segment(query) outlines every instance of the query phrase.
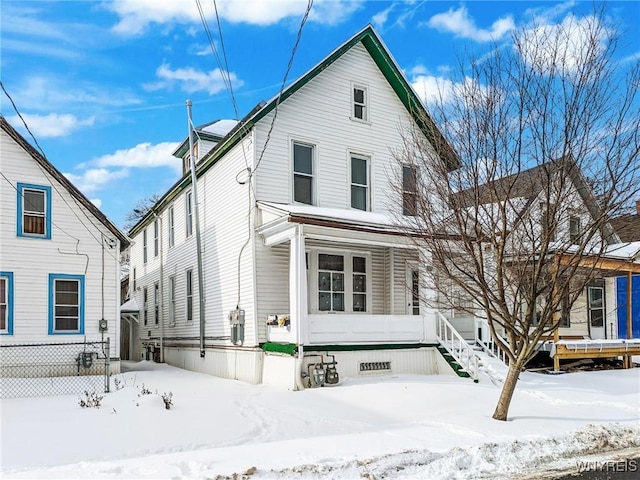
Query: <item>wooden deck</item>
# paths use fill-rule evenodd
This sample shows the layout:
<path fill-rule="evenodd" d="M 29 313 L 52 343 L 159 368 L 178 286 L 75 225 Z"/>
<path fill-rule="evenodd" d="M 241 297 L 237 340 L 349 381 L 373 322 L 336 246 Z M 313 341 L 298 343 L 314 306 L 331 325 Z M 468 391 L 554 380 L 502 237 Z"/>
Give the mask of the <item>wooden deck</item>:
<path fill-rule="evenodd" d="M 629 368 L 632 366 L 631 357 L 635 355 L 640 356 L 640 343 L 637 339 L 627 340 L 621 339 L 616 341 L 604 341 L 600 342 L 591 340 L 577 341 L 556 342 L 551 352 L 554 359 L 554 370 L 559 372 L 559 361 L 565 359 L 606 358 L 623 357 L 623 368 Z"/>

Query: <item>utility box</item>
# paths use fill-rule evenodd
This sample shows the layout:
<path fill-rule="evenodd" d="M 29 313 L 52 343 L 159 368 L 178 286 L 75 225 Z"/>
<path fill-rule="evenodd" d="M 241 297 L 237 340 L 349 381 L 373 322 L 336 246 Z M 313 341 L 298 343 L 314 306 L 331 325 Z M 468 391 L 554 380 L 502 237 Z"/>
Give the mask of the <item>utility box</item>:
<path fill-rule="evenodd" d="M 245 311 L 242 309 L 237 308 L 229 312 L 229 320 L 231 327 L 231 340 L 233 344 L 240 345 L 244 342 Z"/>

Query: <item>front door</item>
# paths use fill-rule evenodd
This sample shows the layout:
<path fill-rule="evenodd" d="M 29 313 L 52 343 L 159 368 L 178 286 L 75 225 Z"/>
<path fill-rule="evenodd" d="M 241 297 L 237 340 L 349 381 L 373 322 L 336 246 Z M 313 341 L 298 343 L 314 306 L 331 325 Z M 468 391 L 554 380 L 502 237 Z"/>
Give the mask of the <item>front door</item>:
<path fill-rule="evenodd" d="M 591 339 L 602 339 L 606 338 L 605 319 L 604 287 L 600 286 L 588 286 L 588 305 L 589 327 L 589 331 Z"/>
<path fill-rule="evenodd" d="M 415 265 L 407 264 L 406 273 L 406 314 L 411 315 L 420 315 L 420 294 L 419 271 Z"/>

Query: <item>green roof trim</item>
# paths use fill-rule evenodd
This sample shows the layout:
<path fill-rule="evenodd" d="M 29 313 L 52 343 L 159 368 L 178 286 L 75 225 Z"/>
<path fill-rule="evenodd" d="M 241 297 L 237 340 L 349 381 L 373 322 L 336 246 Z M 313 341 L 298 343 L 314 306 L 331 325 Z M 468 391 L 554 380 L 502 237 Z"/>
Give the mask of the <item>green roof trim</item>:
<path fill-rule="evenodd" d="M 314 67 L 291 84 L 282 93 L 279 102 L 282 103 L 331 65 L 354 46 L 361 42 L 393 89 L 396 94 L 421 130 L 442 155 L 443 159 L 451 170 L 459 166 L 458 157 L 435 124 L 378 35 L 370 24 L 340 46 Z M 266 104 L 262 103 L 258 105 L 237 124 L 199 163 L 196 170 L 197 178 L 202 175 L 250 132 L 254 125 L 275 109 L 278 99 L 277 95 Z M 128 233 L 132 237 L 141 231 L 152 219 L 152 212 L 159 212 L 174 198 L 191 183 L 190 175 L 186 175 L 171 188 L 156 204 Z"/>
<path fill-rule="evenodd" d="M 297 351 L 297 345 L 290 343 L 281 343 L 267 342 L 263 344 L 262 343 L 261 348 L 266 352 L 271 352 L 287 354 L 287 355 L 294 356 Z"/>

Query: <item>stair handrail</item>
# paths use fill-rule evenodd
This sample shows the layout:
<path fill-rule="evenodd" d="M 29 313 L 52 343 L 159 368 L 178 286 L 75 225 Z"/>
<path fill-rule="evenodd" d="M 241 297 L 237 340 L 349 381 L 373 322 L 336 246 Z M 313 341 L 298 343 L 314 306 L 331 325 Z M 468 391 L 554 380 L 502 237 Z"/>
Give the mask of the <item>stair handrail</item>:
<path fill-rule="evenodd" d="M 476 316 L 475 319 L 476 324 L 475 333 L 475 343 L 482 348 L 484 352 L 495 358 L 497 358 L 507 365 L 509 364 L 509 358 L 499 342 L 495 342 L 492 335 L 488 321 L 484 318 Z M 488 339 L 485 340 L 478 335 L 478 324 L 480 324 L 488 334 Z"/>
<path fill-rule="evenodd" d="M 447 351 L 462 367 L 471 377 L 474 382 L 478 383 L 478 357 L 474 352 L 472 347 L 459 333 L 440 311 L 436 311 L 437 325 L 437 331 L 436 336 L 439 342 Z"/>

